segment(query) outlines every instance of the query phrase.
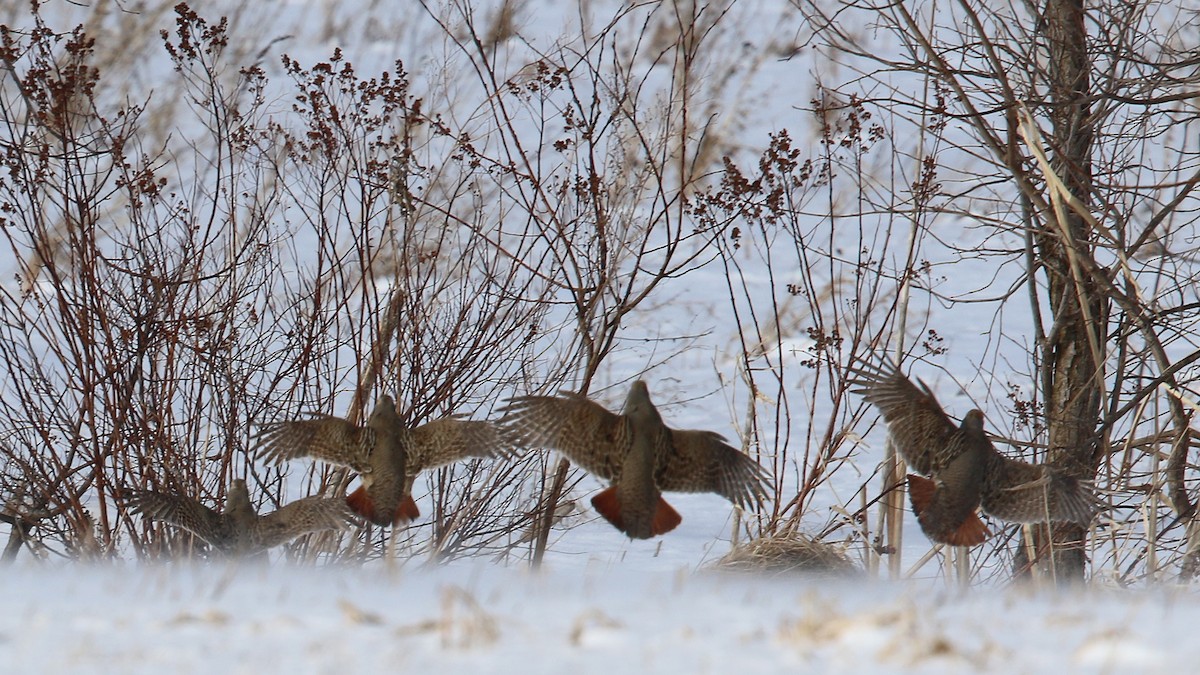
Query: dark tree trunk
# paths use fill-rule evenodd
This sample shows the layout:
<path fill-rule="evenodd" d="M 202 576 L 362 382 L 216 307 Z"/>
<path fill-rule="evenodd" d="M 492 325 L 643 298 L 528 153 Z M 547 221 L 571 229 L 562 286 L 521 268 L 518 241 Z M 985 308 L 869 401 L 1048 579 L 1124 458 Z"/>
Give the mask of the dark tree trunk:
<path fill-rule="evenodd" d="M 1065 222 L 1057 223 L 1058 213 L 1044 214 L 1046 226 L 1037 236 L 1038 251 L 1047 276 L 1053 327 L 1043 348 L 1041 367 L 1047 370 L 1045 400 L 1049 439 L 1049 460 L 1088 480 L 1094 477 L 1096 469 L 1094 457 L 1101 406 L 1103 332 L 1098 328 L 1106 317 L 1103 293 L 1081 266 L 1072 267 L 1071 254 L 1090 260 L 1095 233 L 1087 222 L 1072 210 L 1061 210 Z M 1047 0 L 1044 20 L 1049 58 L 1049 93 L 1050 139 L 1053 168 L 1076 199 L 1085 204 L 1091 203 L 1092 181 L 1093 123 L 1089 106 L 1090 66 L 1082 0 Z M 1084 550 L 1085 528 L 1073 525 L 1038 529 L 1035 539 L 1041 564 L 1061 580 L 1083 579 L 1086 561 Z M 1050 557 L 1041 553 L 1048 548 L 1054 552 Z"/>

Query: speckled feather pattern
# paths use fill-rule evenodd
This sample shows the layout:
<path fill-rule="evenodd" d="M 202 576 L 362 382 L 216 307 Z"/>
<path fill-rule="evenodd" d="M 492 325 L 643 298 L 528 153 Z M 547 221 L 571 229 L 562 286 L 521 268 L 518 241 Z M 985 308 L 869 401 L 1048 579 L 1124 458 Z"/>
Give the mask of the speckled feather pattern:
<path fill-rule="evenodd" d="M 367 470 L 370 465 L 370 457 L 376 445 L 376 434 L 374 429 L 356 425 L 344 419 L 330 416 L 321 416 L 312 419 L 280 422 L 264 425 L 257 437 L 258 443 L 257 458 L 269 464 L 280 464 L 286 461 L 303 457 L 307 457 L 350 468 L 359 472 Z"/>
<path fill-rule="evenodd" d="M 1050 465 L 1029 463 L 1006 457 L 1000 453 L 982 431 L 982 414 L 971 410 L 960 427 L 953 424 L 927 387 L 915 385 L 884 357 L 876 356 L 869 360 L 852 364 L 848 380 L 864 398 L 880 410 L 898 452 L 915 471 L 934 478 L 942 488 L 958 493 L 956 499 L 973 501 L 977 495 L 945 468 L 969 448 L 980 454 L 983 474 L 977 498 L 986 513 L 1003 520 L 1026 523 L 1047 521 L 1089 523 L 1096 511 L 1098 504 L 1089 482 L 1076 479 Z M 972 434 L 971 425 L 978 425 L 978 435 Z"/>
<path fill-rule="evenodd" d="M 990 515 L 1008 521 L 1022 523 L 1046 522 L 1048 514 L 1051 520 L 1088 524 L 1099 506 L 1090 482 L 1082 481 L 1048 464 L 1033 464 L 1006 457 L 996 452 L 989 455 L 982 492 L 982 508 Z"/>
<path fill-rule="evenodd" d="M 253 510 L 245 482 L 239 478 L 230 484 L 225 510 L 218 512 L 189 497 L 153 491 L 135 491 L 127 498 L 126 503 L 130 509 L 150 519 L 166 522 L 191 532 L 223 553 L 234 555 L 249 555 L 283 544 L 299 536 L 312 532 L 348 529 L 355 521 L 354 515 L 342 500 L 313 496 L 292 502 L 275 511 L 260 516 Z"/>
<path fill-rule="evenodd" d="M 756 510 L 761 509 L 766 495 L 766 471 L 750 457 L 728 444 L 722 435 L 709 431 L 671 429 L 674 452 L 668 455 L 667 467 L 660 477 L 659 484 L 662 490 L 684 492 L 715 492 L 741 507 Z"/>
<path fill-rule="evenodd" d="M 410 470 L 414 475 L 421 471 L 435 468 L 473 457 L 510 459 L 515 455 L 518 447 L 494 422 L 467 420 L 447 416 L 419 426 L 402 435 L 402 442 L 407 452 Z"/>
<path fill-rule="evenodd" d="M 421 471 L 472 457 L 512 457 L 517 448 L 492 422 L 464 420 L 452 417 L 442 418 L 411 429 L 404 426 L 397 415 L 394 402 L 389 396 L 382 396 L 364 427 L 344 419 L 328 416 L 265 425 L 258 436 L 257 457 L 275 464 L 302 456 L 348 467 L 359 473 L 378 524 L 389 524 L 401 501 L 408 496 L 415 476 Z"/>
<path fill-rule="evenodd" d="M 505 415 L 500 421 L 519 442 L 530 446 L 556 449 L 580 466 L 601 479 L 620 482 L 625 457 L 633 446 L 633 423 L 627 415 L 614 413 L 578 394 L 563 391 L 559 396 L 529 396 L 514 398 L 504 409 Z M 760 508 L 766 495 L 766 473 L 753 459 L 726 443 L 723 437 L 711 431 L 669 429 L 670 446 L 657 448 L 661 458 L 653 464 L 659 468 L 655 477 L 659 490 L 685 492 L 714 492 L 743 507 Z"/>
<path fill-rule="evenodd" d="M 557 449 L 582 468 L 603 480 L 614 481 L 619 480 L 623 459 L 633 442 L 632 426 L 629 420 L 578 394 L 563 391 L 559 396 L 529 396 L 513 398 L 502 410 L 505 414 L 500 423 L 521 446 Z"/>
<path fill-rule="evenodd" d="M 848 382 L 858 388 L 850 390 L 861 395 L 880 410 L 897 451 L 909 466 L 922 475 L 936 474 L 956 458 L 964 449 L 965 438 L 960 428 L 951 421 L 924 382 L 919 388 L 887 361 L 857 363 L 852 366 Z"/>

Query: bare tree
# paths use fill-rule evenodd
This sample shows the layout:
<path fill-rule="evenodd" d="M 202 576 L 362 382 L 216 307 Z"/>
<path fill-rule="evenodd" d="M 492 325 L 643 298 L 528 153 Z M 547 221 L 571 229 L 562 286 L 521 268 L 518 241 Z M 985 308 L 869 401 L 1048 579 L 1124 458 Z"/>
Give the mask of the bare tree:
<path fill-rule="evenodd" d="M 865 213 L 922 213 L 937 217 L 920 230 L 925 250 L 938 249 L 951 260 L 988 262 L 997 282 L 946 297 L 934 286 L 925 290 L 952 308 L 983 302 L 994 306 L 998 340 L 988 343 L 989 354 L 970 355 L 979 364 L 991 359 L 993 376 L 1017 367 L 1003 341 L 1025 346 L 1032 388 L 1017 391 L 1010 401 L 1028 437 L 1012 441 L 1112 490 L 1112 507 L 1089 543 L 1084 527 L 1036 529 L 1017 557 L 1021 566 L 1036 562 L 1062 579 L 1082 578 L 1090 555 L 1094 573 L 1154 577 L 1162 567 L 1155 496 L 1165 481 L 1171 505 L 1185 524 L 1195 513 L 1186 473 L 1193 376 L 1187 367 L 1200 357 L 1200 345 L 1187 327 L 1194 320 L 1196 267 L 1189 244 L 1200 163 L 1192 98 L 1198 72 L 1174 17 L 1190 10 L 1159 2 L 1084 4 L 1075 0 L 1051 0 L 1045 5 L 944 2 L 885 4 L 807 0 L 794 3 L 812 23 L 812 45 L 858 74 L 837 86 L 843 97 L 858 95 L 866 107 L 890 121 L 889 141 L 899 162 L 922 167 L 910 182 L 870 195 Z M 1148 527 L 1125 508 L 1134 489 L 1147 497 Z M 1016 334 L 1005 319 L 1019 306 L 1033 334 Z M 950 241 L 933 239 L 951 223 L 969 235 Z M 1174 547 L 1171 559 L 1187 571 L 1187 547 Z"/>

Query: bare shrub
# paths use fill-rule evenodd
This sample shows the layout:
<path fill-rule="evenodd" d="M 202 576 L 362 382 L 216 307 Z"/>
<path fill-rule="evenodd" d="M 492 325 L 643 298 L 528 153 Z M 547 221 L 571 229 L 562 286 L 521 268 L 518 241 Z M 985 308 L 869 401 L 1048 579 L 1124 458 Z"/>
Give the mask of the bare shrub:
<path fill-rule="evenodd" d="M 696 225 L 687 199 L 709 181 L 724 142 L 711 123 L 716 106 L 700 90 L 702 68 L 722 66 L 711 43 L 724 14 L 689 5 L 626 8 L 578 41 L 502 68 L 526 44 L 511 37 L 520 3 L 505 3 L 491 27 L 477 27 L 469 5 L 451 4 L 446 15 L 430 15 L 467 63 L 473 84 L 460 99 L 427 78 L 418 85 L 403 65 L 365 76 L 338 50 L 317 64 L 284 57 L 282 78 L 270 78 L 260 50 L 231 49 L 228 24 L 179 5 L 163 41 L 180 95 L 138 103 L 97 96 L 120 76 L 118 65 L 101 60 L 86 29 L 60 35 L 34 17 L 35 30 L 3 32 L 5 181 L 3 239 L 21 268 L 22 289 L 0 286 L 0 361 L 6 371 L 0 414 L 6 428 L 0 496 L 14 536 L 46 554 L 74 555 L 83 548 L 112 556 L 126 543 L 141 554 L 191 552 L 197 543 L 127 516 L 121 497 L 130 488 L 172 491 L 219 504 L 231 478 L 246 476 L 262 503 L 343 490 L 350 476 L 319 464 L 265 470 L 247 460 L 255 424 L 317 412 L 357 418 L 380 392 L 396 393 L 402 418 L 413 424 L 446 414 L 485 415 L 508 394 L 568 386 L 587 393 L 606 361 L 628 349 L 626 329 L 671 302 L 664 287 L 717 258 L 723 229 Z M 299 559 L 390 557 L 395 550 L 444 558 L 482 553 L 541 559 L 564 495 L 579 477 L 537 452 L 514 464 L 474 462 L 433 472 L 421 482 L 435 505 L 428 520 L 408 529 L 363 532 L 349 539 L 313 536 L 286 552 Z M 691 344 L 692 337 L 650 333 L 631 338 L 653 344 L 647 367 L 667 361 Z M 661 87 L 647 83 L 656 69 L 668 73 Z M 187 142 L 164 141 L 163 128 Z"/>
<path fill-rule="evenodd" d="M 504 73 L 467 5 L 459 4 L 440 22 L 472 65 L 487 96 L 476 124 L 494 132 L 474 138 L 470 148 L 501 188 L 522 210 L 519 224 L 510 223 L 499 240 L 514 258 L 522 258 L 550 290 L 547 315 L 556 347 L 539 361 L 531 388 L 550 391 L 569 381 L 571 390 L 588 393 L 603 363 L 623 348 L 621 335 L 635 316 L 653 316 L 664 297 L 663 286 L 710 262 L 717 255 L 716 242 L 723 232 L 691 218 L 687 196 L 706 184 L 717 161 L 710 112 L 698 107 L 703 99 L 695 84 L 714 49 L 707 44 L 724 13 L 676 2 L 655 8 L 624 7 L 595 33 L 585 25 L 578 41 L 568 42 L 516 72 Z M 538 511 L 543 514 L 532 556 L 535 563 L 541 559 L 550 533 L 549 516 L 573 479 L 564 459 L 543 479 Z M 660 351 L 648 365 L 665 362 L 689 344 L 685 336 L 647 335 Z M 655 67 L 669 70 L 662 88 L 647 86 L 644 73 Z M 649 30 L 654 40 L 642 43 Z"/>

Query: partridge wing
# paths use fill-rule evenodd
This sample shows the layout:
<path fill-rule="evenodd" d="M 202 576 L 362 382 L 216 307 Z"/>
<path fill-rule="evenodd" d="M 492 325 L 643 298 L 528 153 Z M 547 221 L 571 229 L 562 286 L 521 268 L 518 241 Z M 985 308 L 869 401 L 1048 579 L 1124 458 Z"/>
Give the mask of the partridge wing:
<path fill-rule="evenodd" d="M 513 398 L 502 410 L 506 413 L 500 423 L 512 440 L 521 447 L 540 447 L 556 449 L 580 466 L 601 479 L 614 480 L 620 475 L 621 464 L 632 443 L 632 433 L 627 419 L 580 395 L 565 392 L 559 396 L 529 396 Z"/>
<path fill-rule="evenodd" d="M 265 424 L 257 436 L 258 444 L 256 454 L 258 459 L 275 464 L 301 457 L 309 457 L 335 464 L 347 466 L 361 473 L 368 467 L 370 453 L 375 444 L 375 431 L 367 427 L 360 427 L 340 418 L 328 416 L 313 419 Z"/>
<path fill-rule="evenodd" d="M 313 496 L 289 503 L 257 520 L 252 535 L 254 542 L 263 548 L 271 548 L 285 543 L 299 536 L 312 532 L 327 530 L 345 530 L 357 521 L 344 499 L 336 499 Z"/>
<path fill-rule="evenodd" d="M 1086 526 L 1095 515 L 1099 504 L 1090 482 L 1077 479 L 1054 467 L 1044 464 L 1032 464 L 1003 456 L 995 451 L 990 459 L 981 502 L 983 510 L 996 518 L 1016 523 L 1059 522 L 1071 522 Z"/>
<path fill-rule="evenodd" d="M 408 455 L 408 474 L 414 477 L 419 471 L 437 467 L 472 457 L 487 458 L 498 457 L 508 459 L 515 455 L 516 447 L 502 428 L 489 421 L 476 421 L 447 417 L 417 427 L 408 433 L 406 448 Z"/>
<path fill-rule="evenodd" d="M 946 449 L 956 442 L 957 426 L 950 420 L 928 388 L 922 382 L 919 388 L 900 372 L 897 367 L 884 357 L 875 357 L 850 365 L 848 382 L 859 387 L 851 391 L 861 394 L 879 409 L 883 416 L 896 448 L 906 462 L 918 473 L 928 475 L 934 472 L 936 459 L 954 454 Z"/>
<path fill-rule="evenodd" d="M 214 510 L 189 497 L 165 494 L 154 491 L 135 491 L 125 499 L 128 507 L 150 519 L 166 522 L 186 530 L 215 546 L 223 546 L 231 536 L 230 529 L 224 519 Z"/>
<path fill-rule="evenodd" d="M 741 507 L 760 509 L 767 493 L 767 472 L 753 459 L 727 443 L 722 435 L 709 431 L 670 429 L 673 447 L 658 477 L 658 485 L 661 490 L 683 492 L 716 492 Z"/>

